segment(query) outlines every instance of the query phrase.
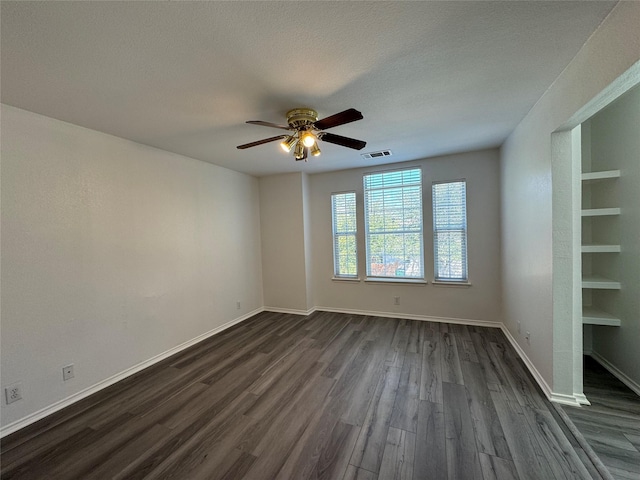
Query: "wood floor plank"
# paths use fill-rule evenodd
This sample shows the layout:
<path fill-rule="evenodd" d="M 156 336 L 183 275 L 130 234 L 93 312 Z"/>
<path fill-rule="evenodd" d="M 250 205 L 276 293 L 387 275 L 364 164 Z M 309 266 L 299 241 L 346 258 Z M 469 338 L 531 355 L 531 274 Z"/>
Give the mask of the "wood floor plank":
<path fill-rule="evenodd" d="M 538 442 L 544 459 L 554 459 L 550 464 L 556 478 L 560 479 L 589 478 L 590 474 L 581 462 L 577 455 L 564 434 L 558 426 L 556 422 L 548 411 L 532 409 L 526 406 L 523 411 L 531 430 L 537 434 L 538 438 Z"/>
<path fill-rule="evenodd" d="M 410 432 L 392 427 L 390 427 L 385 448 L 378 478 L 380 480 L 411 480 L 413 477 L 413 472 L 415 445 L 415 434 Z"/>
<path fill-rule="evenodd" d="M 484 480 L 520 480 L 515 467 L 512 461 L 483 453 L 480 453 L 480 461 L 484 478 Z"/>
<path fill-rule="evenodd" d="M 414 320 L 410 322 L 410 331 L 406 351 L 409 353 L 421 353 L 421 347 L 423 343 L 424 335 L 423 324 L 424 322 Z"/>
<path fill-rule="evenodd" d="M 543 456 L 536 433 L 532 431 L 519 405 L 514 402 L 510 402 L 501 394 L 492 392 L 491 394 L 502 427 L 509 446 L 513 461 L 519 476 L 522 480 L 537 480 L 554 479 L 555 477 L 549 463 Z"/>
<path fill-rule="evenodd" d="M 636 435 L 628 433 L 624 433 L 624 435 L 629 442 L 640 452 L 640 435 Z"/>
<path fill-rule="evenodd" d="M 332 399 L 328 397 L 322 406 L 314 412 L 308 425 L 289 453 L 285 462 L 277 473 L 276 480 L 287 480 L 292 478 L 301 479 L 313 478 L 312 474 L 314 473 L 324 447 L 328 442 L 338 422 L 341 411 L 336 406 Z"/>
<path fill-rule="evenodd" d="M 528 406 L 532 408 L 545 409 L 547 408 L 538 386 L 529 378 L 530 374 L 514 356 L 511 347 L 508 348 L 501 344 L 491 342 L 491 346 L 501 364 L 502 369 L 513 392 L 518 402 L 522 406 Z"/>
<path fill-rule="evenodd" d="M 344 407 L 341 419 L 346 423 L 359 426 L 363 426 L 367 411 L 379 380 L 380 376 L 384 370 L 384 360 L 387 349 L 375 346 L 373 354 L 367 365 L 362 376 L 355 381 L 352 389 L 350 389 L 351 394 L 347 398 L 344 394 L 339 397 L 343 403 Z M 335 398 L 337 397 L 332 390 L 331 396 Z"/>
<path fill-rule="evenodd" d="M 359 351 L 359 347 L 363 344 L 363 338 L 362 331 L 354 331 L 349 336 L 344 343 L 340 344 L 339 348 L 332 354 L 330 353 L 321 360 L 328 364 L 322 375 L 332 378 L 338 378 L 349 365 L 351 361 Z"/>
<path fill-rule="evenodd" d="M 386 366 L 384 375 L 380 380 L 368 410 L 352 455 L 350 463 L 356 467 L 360 467 L 371 472 L 379 472 L 393 409 L 400 379 L 400 369 Z"/>
<path fill-rule="evenodd" d="M 468 326 L 460 324 L 454 324 L 452 327 L 452 331 L 455 335 L 460 360 L 470 362 L 479 363 L 479 361 L 470 333 Z"/>
<path fill-rule="evenodd" d="M 338 421 L 332 431 L 328 441 L 320 452 L 319 458 L 311 478 L 315 478 L 319 480 L 329 480 L 342 477 L 349 463 L 350 456 L 360 432 L 360 428 L 340 421 Z"/>
<path fill-rule="evenodd" d="M 352 465 L 349 465 L 343 478 L 343 480 L 375 480 L 378 478 L 378 474 L 356 467 Z"/>
<path fill-rule="evenodd" d="M 422 356 L 417 353 L 406 353 L 403 364 L 390 424 L 393 427 L 415 433 L 417 430 L 418 414 L 418 410 L 420 391 Z"/>
<path fill-rule="evenodd" d="M 302 434 L 311 419 L 314 410 L 321 406 L 333 385 L 334 381 L 325 377 L 319 376 L 318 381 L 296 404 L 288 415 L 281 415 L 275 418 L 271 426 L 257 443 L 252 453 L 257 459 L 245 475 L 245 480 L 270 478 L 274 478 L 285 463 L 289 453 Z"/>
<path fill-rule="evenodd" d="M 394 336 L 391 343 L 391 347 L 387 353 L 386 362 L 388 365 L 401 368 L 404 361 L 404 355 L 407 350 L 411 328 L 410 322 L 407 320 L 400 320 L 397 325 Z"/>
<path fill-rule="evenodd" d="M 96 467 L 86 472 L 82 477 L 88 480 L 98 480 L 108 478 L 122 478 L 122 475 L 126 475 L 127 471 L 134 468 L 145 456 L 155 451 L 161 447 L 163 438 L 168 435 L 168 429 L 160 425 L 153 425 L 149 430 L 125 443 L 117 450 L 111 453 L 106 460 L 102 462 Z"/>
<path fill-rule="evenodd" d="M 418 430 L 416 436 L 416 444 L 414 468 L 414 479 L 443 479 L 447 478 L 447 468 L 446 441 L 444 417 L 444 407 L 442 404 L 425 401 L 420 401 L 418 417 Z"/>
<path fill-rule="evenodd" d="M 422 347 L 422 361 L 420 387 L 420 392 L 419 396 L 420 400 L 425 400 L 436 403 L 442 404 L 442 359 L 440 351 L 440 334 L 435 331 L 429 338 L 424 340 Z"/>
<path fill-rule="evenodd" d="M 468 395 L 468 402 L 479 452 L 509 460 L 511 459 L 509 448 L 491 397 L 491 392 L 484 377 L 484 373 L 479 363 L 461 361 L 464 380 Z"/>
<path fill-rule="evenodd" d="M 448 478 L 457 480 L 474 479 L 482 478 L 482 474 L 472 421 L 467 398 L 466 388 L 462 385 L 445 382 L 443 386 L 445 433 Z"/>
<path fill-rule="evenodd" d="M 441 349 L 442 381 L 462 385 L 464 384 L 460 363 L 459 355 L 457 347 L 456 338 L 453 333 L 446 332 L 441 334 Z"/>

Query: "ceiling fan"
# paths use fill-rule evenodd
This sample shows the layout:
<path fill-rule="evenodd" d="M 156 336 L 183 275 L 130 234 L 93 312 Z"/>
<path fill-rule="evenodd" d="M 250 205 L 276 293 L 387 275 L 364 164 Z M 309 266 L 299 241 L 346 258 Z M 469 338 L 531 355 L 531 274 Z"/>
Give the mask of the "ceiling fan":
<path fill-rule="evenodd" d="M 275 141 L 282 140 L 280 144 L 284 152 L 290 152 L 293 148 L 296 161 L 302 160 L 307 161 L 309 153 L 313 156 L 318 156 L 321 152 L 318 144 L 318 140 L 358 150 L 365 147 L 367 142 L 326 132 L 324 130 L 355 121 L 363 119 L 362 113 L 352 108 L 319 120 L 316 110 L 308 108 L 295 108 L 287 112 L 287 126 L 263 121 L 249 121 L 245 123 L 276 128 L 290 131 L 290 134 L 276 136 L 237 146 L 238 149 L 244 149 Z"/>

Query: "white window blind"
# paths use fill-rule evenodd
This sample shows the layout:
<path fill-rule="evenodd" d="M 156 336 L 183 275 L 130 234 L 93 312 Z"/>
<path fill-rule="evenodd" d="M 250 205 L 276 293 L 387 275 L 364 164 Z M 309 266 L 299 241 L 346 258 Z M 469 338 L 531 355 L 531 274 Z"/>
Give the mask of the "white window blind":
<path fill-rule="evenodd" d="M 368 174 L 364 176 L 365 225 L 367 273 L 368 277 L 424 278 L 423 263 L 422 194 L 421 169 L 409 169 Z"/>
<path fill-rule="evenodd" d="M 332 213 L 334 256 L 334 275 L 337 277 L 357 277 L 357 249 L 356 236 L 357 232 L 356 211 L 356 199 L 354 191 L 353 192 L 343 193 L 332 194 Z"/>
<path fill-rule="evenodd" d="M 442 281 L 468 281 L 467 264 L 467 228 L 466 205 L 466 181 L 454 181 L 454 182 L 434 183 L 432 188 L 433 208 L 434 243 L 435 269 L 435 279 Z"/>

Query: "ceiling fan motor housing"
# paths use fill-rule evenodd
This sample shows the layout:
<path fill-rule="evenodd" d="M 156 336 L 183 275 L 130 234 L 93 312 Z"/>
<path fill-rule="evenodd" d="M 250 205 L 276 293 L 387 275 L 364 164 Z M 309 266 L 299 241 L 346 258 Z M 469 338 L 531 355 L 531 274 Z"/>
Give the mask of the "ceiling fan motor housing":
<path fill-rule="evenodd" d="M 318 120 L 318 115 L 316 111 L 312 109 L 308 108 L 297 108 L 288 111 L 286 115 L 287 117 L 287 122 L 290 127 L 297 129 L 312 124 Z"/>

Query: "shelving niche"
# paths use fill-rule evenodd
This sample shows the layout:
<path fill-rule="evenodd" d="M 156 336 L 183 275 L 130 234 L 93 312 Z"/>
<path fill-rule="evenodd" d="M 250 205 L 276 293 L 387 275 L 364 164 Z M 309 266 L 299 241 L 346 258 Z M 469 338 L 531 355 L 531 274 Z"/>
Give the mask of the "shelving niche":
<path fill-rule="evenodd" d="M 583 324 L 594 325 L 621 326 L 620 320 L 606 308 L 616 301 L 614 297 L 621 288 L 621 283 L 616 280 L 618 265 L 618 254 L 621 250 L 619 242 L 619 218 L 621 210 L 617 205 L 617 180 L 620 176 L 620 170 L 582 172 L 582 185 L 582 250 Z"/>

